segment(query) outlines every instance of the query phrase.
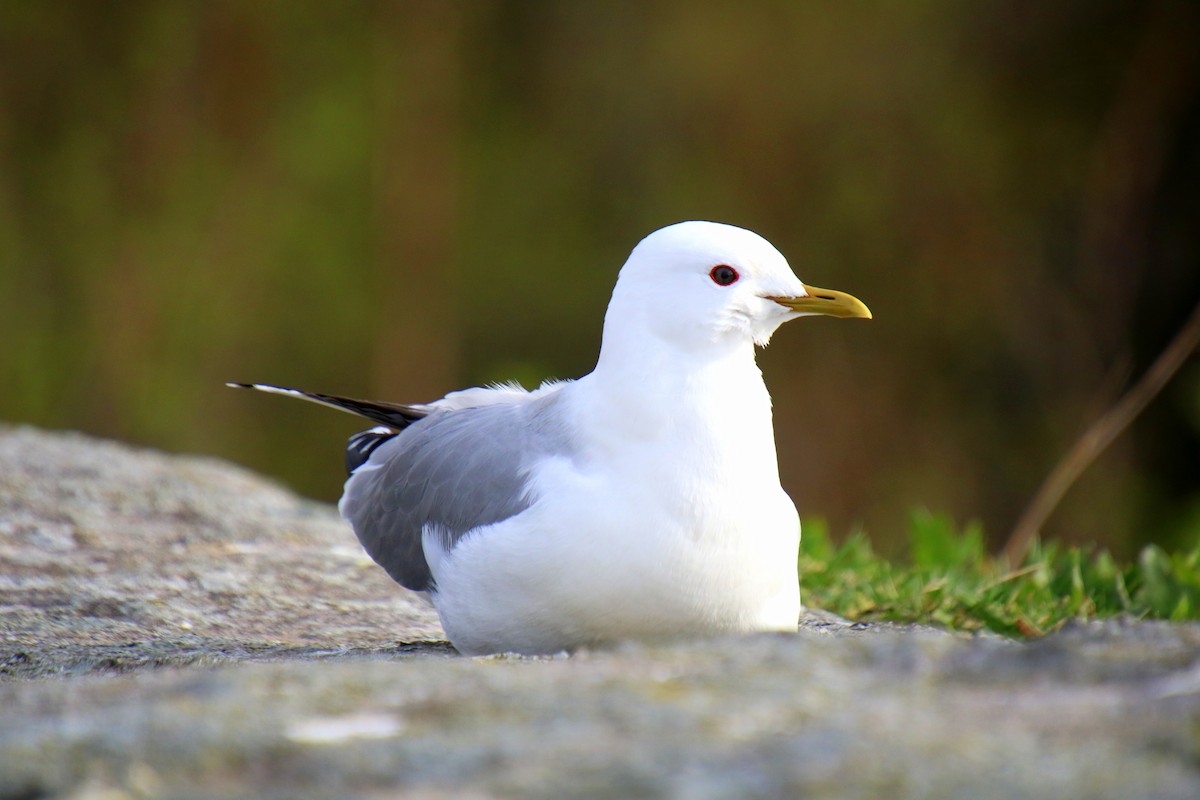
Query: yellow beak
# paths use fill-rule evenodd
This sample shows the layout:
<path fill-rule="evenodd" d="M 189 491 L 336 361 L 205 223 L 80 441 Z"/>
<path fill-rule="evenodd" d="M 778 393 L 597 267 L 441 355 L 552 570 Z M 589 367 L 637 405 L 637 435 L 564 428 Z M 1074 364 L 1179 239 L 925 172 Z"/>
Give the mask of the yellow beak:
<path fill-rule="evenodd" d="M 843 292 L 804 285 L 807 296 L 771 296 L 767 298 L 796 312 L 832 316 L 842 318 L 859 318 L 872 319 L 872 313 L 866 305 L 852 295 Z"/>

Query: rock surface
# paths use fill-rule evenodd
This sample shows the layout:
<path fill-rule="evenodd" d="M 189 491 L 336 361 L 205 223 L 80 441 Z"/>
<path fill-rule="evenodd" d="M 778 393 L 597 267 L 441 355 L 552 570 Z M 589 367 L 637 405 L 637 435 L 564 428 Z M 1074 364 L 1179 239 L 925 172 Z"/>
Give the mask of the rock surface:
<path fill-rule="evenodd" d="M 92 651 L 105 663 L 133 641 L 145 646 L 129 656 L 155 663 L 178 663 L 207 655 L 239 659 L 282 650 L 382 648 L 405 642 L 441 639 L 436 613 L 416 594 L 399 589 L 363 552 L 352 533 L 332 508 L 300 499 L 276 485 L 230 465 L 210 459 L 171 456 L 71 434 L 49 434 L 27 428 L 0 428 L 0 634 L 8 647 L 20 645 L 37 654 L 52 643 L 51 660 L 23 667 L 22 672 L 86 669 Z"/>
<path fill-rule="evenodd" d="M 441 641 L 435 613 L 371 564 L 332 509 L 299 499 L 273 484 L 217 461 L 167 456 L 73 435 L 0 427 L 0 800 L 20 798 L 569 797 L 723 798 L 814 797 L 1200 797 L 1200 626 L 1117 620 L 1073 627 L 1034 643 L 949 635 L 928 629 L 853 625 L 814 613 L 797 634 L 622 647 L 558 658 L 460 658 Z"/>

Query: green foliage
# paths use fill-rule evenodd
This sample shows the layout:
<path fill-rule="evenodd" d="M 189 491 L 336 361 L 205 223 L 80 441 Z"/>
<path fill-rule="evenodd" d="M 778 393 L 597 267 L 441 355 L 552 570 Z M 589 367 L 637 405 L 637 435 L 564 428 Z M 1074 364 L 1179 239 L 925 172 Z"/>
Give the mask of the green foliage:
<path fill-rule="evenodd" d="M 1014 569 L 986 553 L 981 525 L 972 521 L 960 532 L 950 517 L 919 510 L 910 517 L 910 563 L 896 563 L 877 556 L 863 532 L 856 532 L 840 544 L 833 543 L 824 520 L 806 520 L 800 554 L 800 572 L 805 604 L 862 621 L 918 622 L 967 631 L 988 630 L 1006 635 L 1030 637 L 1050 632 L 1071 619 L 1083 620 L 1120 614 L 1176 621 L 1200 618 L 1200 540 L 1186 552 L 1168 553 L 1153 544 L 1143 549 L 1134 564 L 1119 565 L 1107 551 L 1038 542 L 1021 567 Z"/>
<path fill-rule="evenodd" d="M 863 511 L 885 553 L 912 496 L 998 524 L 1057 458 L 1124 372 L 1137 375 L 1174 332 L 1195 295 L 1197 147 L 1194 125 L 1199 69 L 1161 2 L 1053 3 L 1054 13 L 1024 15 L 1015 4 L 928 0 L 886 3 L 720 2 L 591 3 L 267 2 L 126 0 L 118 3 L 6 0 L 0 17 L 0 420 L 89 432 L 175 451 L 214 453 L 275 476 L 307 495 L 334 501 L 342 486 L 340 445 L 358 425 L 348 416 L 226 390 L 227 379 L 288 383 L 341 394 L 414 402 L 487 381 L 578 377 L 594 365 L 613 278 L 638 238 L 678 219 L 716 219 L 754 228 L 778 246 L 805 280 L 854 292 L 876 311 L 874 323 L 794 322 L 761 357 L 773 398 L 783 486 L 838 521 Z M 1195 363 L 1066 497 L 1053 528 L 1103 540 L 1128 558 L 1147 532 L 1168 543 L 1200 513 L 1195 457 L 1200 439 L 1200 363 Z M 1133 146 L 1111 182 L 1112 141 Z"/>

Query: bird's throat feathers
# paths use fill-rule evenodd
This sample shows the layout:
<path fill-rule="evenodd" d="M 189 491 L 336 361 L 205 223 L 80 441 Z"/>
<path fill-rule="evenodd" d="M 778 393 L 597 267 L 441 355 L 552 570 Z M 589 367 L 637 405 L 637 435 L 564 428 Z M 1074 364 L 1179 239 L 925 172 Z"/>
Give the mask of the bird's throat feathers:
<path fill-rule="evenodd" d="M 618 358 L 615 349 L 604 352 L 594 372 L 577 382 L 582 412 L 594 422 L 603 421 L 594 430 L 604 430 L 609 441 L 673 441 L 673 447 L 689 451 L 694 458 L 704 453 L 729 450 L 746 450 L 769 458 L 772 468 L 776 462 L 770 398 L 754 356 L 753 347 L 748 342 L 743 349 L 732 349 L 706 359 L 665 357 L 659 348 L 625 348 Z"/>

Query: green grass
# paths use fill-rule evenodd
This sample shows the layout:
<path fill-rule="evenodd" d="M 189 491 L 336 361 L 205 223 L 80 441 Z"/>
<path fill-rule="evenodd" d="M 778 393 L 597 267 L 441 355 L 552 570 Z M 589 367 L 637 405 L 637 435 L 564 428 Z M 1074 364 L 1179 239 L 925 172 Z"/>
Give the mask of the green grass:
<path fill-rule="evenodd" d="M 876 555 L 864 533 L 857 533 L 835 545 L 823 520 L 805 520 L 800 558 L 801 587 L 805 605 L 827 610 L 860 621 L 920 622 L 963 631 L 989 630 L 1009 636 L 1034 637 L 1053 631 L 1072 619 L 1085 620 L 1122 614 L 1177 621 L 1200 618 L 1200 541 L 1189 552 L 1169 553 L 1154 545 L 1144 548 L 1133 564 L 1119 564 L 1107 551 L 1036 543 L 1023 565 L 1015 570 L 985 552 L 981 525 L 971 522 L 960 531 L 949 517 L 916 511 L 910 519 L 910 554 L 906 563 L 893 562 Z"/>

